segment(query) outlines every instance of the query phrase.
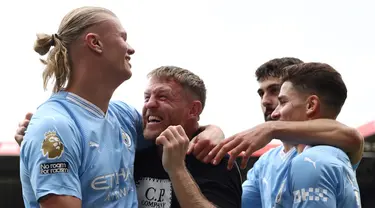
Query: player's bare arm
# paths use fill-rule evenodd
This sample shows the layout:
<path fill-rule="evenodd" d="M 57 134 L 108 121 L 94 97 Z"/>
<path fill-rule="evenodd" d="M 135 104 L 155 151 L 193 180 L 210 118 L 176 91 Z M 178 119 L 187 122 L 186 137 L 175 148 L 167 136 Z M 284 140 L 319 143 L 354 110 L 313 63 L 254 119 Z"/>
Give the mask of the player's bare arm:
<path fill-rule="evenodd" d="M 210 159 L 214 157 L 213 162 L 215 165 L 223 158 L 226 153 L 230 153 L 230 158 L 228 168 L 231 168 L 236 157 L 240 156 L 244 157 L 241 164 L 242 169 L 246 166 L 248 160 L 252 153 L 266 146 L 272 139 L 276 138 L 286 142 L 301 144 L 313 145 L 322 144 L 335 146 L 347 152 L 353 165 L 359 162 L 362 156 L 364 139 L 357 130 L 340 123 L 332 119 L 314 119 L 316 120 L 300 121 L 270 121 L 259 125 L 253 128 L 234 135 L 226 139 L 219 145 L 212 150 L 209 154 Z"/>
<path fill-rule="evenodd" d="M 81 208 L 81 200 L 77 198 L 72 196 L 54 195 L 50 194 L 52 195 L 48 195 L 40 199 L 39 202 L 41 206 L 41 208 L 67 208 L 65 207 L 74 208 Z"/>

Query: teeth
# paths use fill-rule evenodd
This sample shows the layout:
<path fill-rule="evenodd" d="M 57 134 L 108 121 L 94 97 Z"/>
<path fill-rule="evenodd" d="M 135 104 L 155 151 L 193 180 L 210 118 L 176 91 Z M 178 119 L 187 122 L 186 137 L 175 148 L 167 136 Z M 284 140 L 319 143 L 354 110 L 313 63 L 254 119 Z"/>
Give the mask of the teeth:
<path fill-rule="evenodd" d="M 149 122 L 160 122 L 162 119 L 160 117 L 154 116 L 149 116 L 148 119 Z"/>

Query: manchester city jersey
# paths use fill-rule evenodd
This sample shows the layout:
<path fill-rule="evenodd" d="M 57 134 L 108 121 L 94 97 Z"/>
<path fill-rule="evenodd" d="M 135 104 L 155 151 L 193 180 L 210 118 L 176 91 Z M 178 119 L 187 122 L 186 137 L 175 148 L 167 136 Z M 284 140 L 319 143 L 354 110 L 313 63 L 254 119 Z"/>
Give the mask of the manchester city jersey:
<path fill-rule="evenodd" d="M 288 168 L 290 161 L 298 154 L 295 148 L 290 149 L 287 153 L 284 153 L 284 146 L 280 144 L 280 146 L 270 150 L 266 153 L 262 155 L 259 159 L 249 171 L 247 174 L 247 179 L 242 186 L 243 190 L 242 197 L 242 207 L 245 208 L 268 208 L 272 207 L 280 186 Z"/>
<path fill-rule="evenodd" d="M 307 149 L 293 159 L 281 186 L 275 202 L 275 207 L 280 207 L 295 208 L 299 207 L 304 208 L 309 207 L 313 208 L 317 207 L 324 208 L 329 208 L 333 207 L 342 208 L 352 208 L 361 207 L 360 193 L 356 179 L 355 170 L 352 168 L 357 166 L 352 166 L 348 157 L 343 151 L 337 148 L 329 146 L 319 145 Z"/>
<path fill-rule="evenodd" d="M 133 177 L 133 167 L 137 137 L 142 138 L 142 122 L 140 114 L 133 108 L 121 102 L 111 102 L 106 114 L 89 102 L 78 96 L 67 92 L 57 92 L 47 101 L 41 105 L 31 119 L 28 129 L 21 146 L 20 159 L 20 173 L 23 191 L 24 202 L 26 207 L 39 207 L 38 200 L 49 194 L 74 196 L 82 200 L 82 207 L 137 207 L 137 199 L 135 185 Z"/>

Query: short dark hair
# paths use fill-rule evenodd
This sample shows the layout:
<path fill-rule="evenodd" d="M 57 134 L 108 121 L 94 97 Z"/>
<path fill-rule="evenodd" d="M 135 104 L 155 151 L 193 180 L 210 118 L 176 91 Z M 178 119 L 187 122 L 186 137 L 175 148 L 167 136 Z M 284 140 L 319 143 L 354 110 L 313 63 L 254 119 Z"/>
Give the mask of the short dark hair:
<path fill-rule="evenodd" d="M 317 95 L 324 105 L 334 111 L 336 117 L 340 112 L 342 107 L 347 97 L 347 89 L 345 84 L 342 79 L 341 74 L 328 64 L 312 62 L 313 63 L 303 63 L 294 65 L 284 68 L 283 73 L 282 82 L 288 81 L 292 83 L 295 88 L 300 91 L 303 92 L 313 93 Z"/>
<path fill-rule="evenodd" d="M 300 59 L 292 57 L 284 57 L 282 58 L 276 58 L 269 61 L 263 64 L 257 69 L 255 73 L 257 80 L 257 81 L 261 81 L 271 77 L 280 78 L 281 78 L 283 68 L 284 68 L 288 66 L 296 64 L 303 63 Z"/>
<path fill-rule="evenodd" d="M 159 78 L 172 79 L 182 85 L 182 87 L 189 90 L 199 99 L 202 104 L 202 109 L 204 108 L 206 100 L 206 87 L 204 82 L 199 76 L 188 70 L 175 66 L 162 66 L 155 69 L 148 73 L 147 77 L 149 78 L 153 78 L 154 77 Z"/>

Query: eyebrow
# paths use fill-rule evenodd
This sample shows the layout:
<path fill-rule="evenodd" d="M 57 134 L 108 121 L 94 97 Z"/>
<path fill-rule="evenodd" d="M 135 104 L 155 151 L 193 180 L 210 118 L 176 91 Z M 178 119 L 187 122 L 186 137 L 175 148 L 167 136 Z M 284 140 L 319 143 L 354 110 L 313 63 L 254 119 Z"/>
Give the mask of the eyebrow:
<path fill-rule="evenodd" d="M 281 84 L 272 84 L 268 86 L 267 85 L 266 90 L 267 90 L 271 88 L 278 87 L 280 88 Z M 256 91 L 259 93 L 263 91 L 264 90 L 260 88 Z"/>
<path fill-rule="evenodd" d="M 166 93 L 170 94 L 172 90 L 170 89 L 165 88 L 161 87 L 154 89 L 153 91 L 157 93 Z M 144 95 L 148 95 L 152 93 L 153 92 L 151 92 L 148 90 L 147 89 L 144 93 Z"/>
<path fill-rule="evenodd" d="M 126 41 L 127 38 L 127 33 L 125 32 L 120 32 L 120 35 L 125 38 Z"/>
<path fill-rule="evenodd" d="M 277 87 L 279 87 L 280 89 L 281 85 L 282 84 L 273 84 L 269 85 L 266 89 Z"/>

